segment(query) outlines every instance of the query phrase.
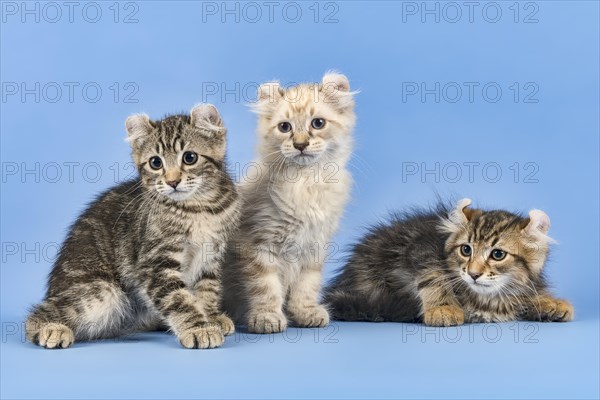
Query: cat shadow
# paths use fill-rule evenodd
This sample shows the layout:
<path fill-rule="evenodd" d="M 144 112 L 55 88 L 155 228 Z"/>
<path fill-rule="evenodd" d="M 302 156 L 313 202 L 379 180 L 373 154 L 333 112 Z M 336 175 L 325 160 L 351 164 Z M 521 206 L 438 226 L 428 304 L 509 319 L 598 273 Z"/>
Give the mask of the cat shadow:
<path fill-rule="evenodd" d="M 104 345 L 125 343 L 123 344 L 142 343 L 158 343 L 165 344 L 172 340 L 176 346 L 178 344 L 176 338 L 171 334 L 165 331 L 151 331 L 147 332 L 140 332 L 129 334 L 114 338 L 99 339 L 86 341 L 77 341 L 66 350 L 71 350 L 84 349 L 91 347 L 95 347 Z M 23 345 L 27 348 L 37 350 L 41 347 L 28 341 L 24 340 Z M 52 349 L 48 349 L 44 348 L 44 350 L 65 350 L 60 348 Z"/>

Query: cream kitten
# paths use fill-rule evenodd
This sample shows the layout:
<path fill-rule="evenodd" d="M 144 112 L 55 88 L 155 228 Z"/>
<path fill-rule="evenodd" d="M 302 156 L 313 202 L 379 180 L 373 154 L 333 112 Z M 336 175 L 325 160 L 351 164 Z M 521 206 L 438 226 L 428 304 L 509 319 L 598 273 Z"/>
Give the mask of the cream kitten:
<path fill-rule="evenodd" d="M 259 155 L 260 177 L 247 177 L 240 189 L 244 201 L 241 226 L 230 246 L 224 274 L 224 306 L 239 323 L 246 324 L 250 332 L 259 333 L 281 332 L 288 326 L 288 317 L 296 327 L 322 327 L 329 323 L 328 311 L 318 303 L 321 281 L 321 273 L 328 246 L 349 197 L 351 177 L 346 165 L 351 154 L 353 140 L 351 135 L 355 122 L 353 93 L 345 76 L 335 73 L 327 73 L 320 84 L 303 84 L 285 89 L 277 83 L 267 83 L 260 86 L 255 111 L 258 115 Z"/>

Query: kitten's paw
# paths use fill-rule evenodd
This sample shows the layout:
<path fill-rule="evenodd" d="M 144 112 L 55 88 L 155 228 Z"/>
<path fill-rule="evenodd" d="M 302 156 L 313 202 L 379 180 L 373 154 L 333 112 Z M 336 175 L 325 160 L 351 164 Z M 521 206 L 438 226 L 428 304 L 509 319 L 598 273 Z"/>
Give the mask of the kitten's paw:
<path fill-rule="evenodd" d="M 324 307 L 317 305 L 318 306 L 313 306 L 297 311 L 293 315 L 293 321 L 295 326 L 300 327 L 314 328 L 315 327 L 324 327 L 328 325 L 330 320 L 328 311 Z"/>
<path fill-rule="evenodd" d="M 58 323 L 44 323 L 41 327 L 39 334 L 34 340 L 34 343 L 49 349 L 60 348 L 66 348 L 70 346 L 74 343 L 74 335 L 72 330 L 65 325 Z"/>
<path fill-rule="evenodd" d="M 217 315 L 214 319 L 214 323 L 216 323 L 221 329 L 224 335 L 227 336 L 233 334 L 235 331 L 235 326 L 233 322 L 228 316 L 224 314 L 219 314 L 221 315 Z"/>
<path fill-rule="evenodd" d="M 182 332 L 178 338 L 182 346 L 189 349 L 202 349 L 213 348 L 221 346 L 225 339 L 220 326 L 209 324 L 208 326 L 193 328 Z"/>
<path fill-rule="evenodd" d="M 248 321 L 248 331 L 252 333 L 268 334 L 281 332 L 287 328 L 287 321 L 285 316 L 280 312 L 258 312 L 250 314 Z"/>
<path fill-rule="evenodd" d="M 446 306 L 440 306 L 431 308 L 425 311 L 424 318 L 424 322 L 426 325 L 443 327 L 461 325 L 464 323 L 464 311 L 459 307 L 451 305 Z"/>
<path fill-rule="evenodd" d="M 539 309 L 540 317 L 541 321 L 546 322 L 565 322 L 572 321 L 574 317 L 574 309 L 572 305 L 567 301 L 550 298 L 545 298 L 540 300 L 538 305 Z"/>

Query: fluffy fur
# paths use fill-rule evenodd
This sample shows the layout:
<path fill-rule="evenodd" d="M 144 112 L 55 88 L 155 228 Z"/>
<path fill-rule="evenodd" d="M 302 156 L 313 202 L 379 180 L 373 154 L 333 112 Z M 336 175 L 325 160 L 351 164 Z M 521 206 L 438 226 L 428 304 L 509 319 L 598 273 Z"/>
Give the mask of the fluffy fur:
<path fill-rule="evenodd" d="M 453 210 L 443 206 L 434 211 L 416 211 L 402 215 L 395 215 L 390 222 L 376 226 L 357 244 L 347 264 L 326 290 L 324 300 L 334 319 L 345 320 L 419 322 L 434 326 L 460 325 L 464 322 L 498 322 L 514 320 L 555 321 L 571 321 L 574 314 L 573 308 L 567 301 L 556 299 L 550 294 L 542 273 L 551 240 L 547 235 L 550 223 L 546 213 L 533 209 L 526 218 L 504 211 L 486 211 L 469 208 L 470 199 L 462 199 Z"/>
<path fill-rule="evenodd" d="M 250 332 L 261 333 L 280 332 L 286 328 L 289 318 L 296 327 L 320 327 L 328 324 L 329 316 L 325 308 L 318 304 L 322 268 L 327 245 L 336 229 L 349 195 L 352 179 L 346 167 L 352 148 L 352 132 L 355 122 L 353 94 L 346 76 L 328 72 L 319 84 L 303 84 L 285 89 L 277 83 L 265 83 L 259 89 L 259 100 L 253 109 L 258 113 L 259 159 L 260 177 L 244 182 L 240 190 L 244 201 L 240 229 L 230 245 L 224 275 L 225 294 L 224 307 L 234 318 L 236 322 L 247 326 Z"/>
<path fill-rule="evenodd" d="M 145 114 L 128 117 L 126 123 L 133 159 L 139 170 L 140 179 L 121 184 L 109 190 L 92 203 L 73 225 L 49 277 L 47 294 L 43 302 L 34 307 L 26 323 L 27 338 L 34 343 L 49 348 L 66 348 L 75 341 L 115 337 L 141 330 L 167 328 L 175 334 L 183 346 L 190 348 L 207 348 L 222 345 L 225 335 L 233 332 L 233 322 L 219 311 L 221 267 L 228 238 L 237 225 L 240 204 L 236 189 L 225 168 L 225 129 L 217 111 L 211 104 L 194 107 L 190 115 L 176 115 L 152 122 Z"/>

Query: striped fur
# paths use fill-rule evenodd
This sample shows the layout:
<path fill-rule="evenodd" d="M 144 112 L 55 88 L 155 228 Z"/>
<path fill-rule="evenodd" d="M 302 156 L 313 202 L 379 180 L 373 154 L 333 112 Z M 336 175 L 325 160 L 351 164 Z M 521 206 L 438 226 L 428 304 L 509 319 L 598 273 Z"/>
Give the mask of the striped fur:
<path fill-rule="evenodd" d="M 194 107 L 190 115 L 170 116 L 158 121 L 151 121 L 144 114 L 130 117 L 126 124 L 140 178 L 120 184 L 98 197 L 73 225 L 49 277 L 47 294 L 43 302 L 34 307 L 26 323 L 27 338 L 36 344 L 50 348 L 66 348 L 76 340 L 90 340 L 116 337 L 142 330 L 165 328 L 170 329 L 184 346 L 190 348 L 216 347 L 223 343 L 223 336 L 233 331 L 232 321 L 220 312 L 221 282 L 221 267 L 228 238 L 236 228 L 239 215 L 239 201 L 236 189 L 225 169 L 225 130 L 215 108 L 209 105 Z M 196 162 L 189 165 L 182 163 L 183 153 L 192 151 L 198 154 Z M 155 171 L 149 166 L 149 158 L 160 155 L 163 167 Z M 180 179 L 175 189 L 166 182 Z"/>
<path fill-rule="evenodd" d="M 522 319 L 540 321 L 570 321 L 575 313 L 567 301 L 556 299 L 549 293 L 543 274 L 543 267 L 548 255 L 550 239 L 547 235 L 550 220 L 542 211 L 532 210 L 527 218 L 504 211 L 485 211 L 468 207 L 472 202 L 468 199 L 462 199 L 453 210 L 443 206 L 433 211 L 420 211 L 394 216 L 389 223 L 376 226 L 357 244 L 347 264 L 326 290 L 324 300 L 334 319 L 345 320 L 420 322 L 435 326 L 459 325 L 465 322 L 499 322 Z M 496 261 L 492 255 L 494 249 L 503 250 L 505 257 Z M 470 256 L 464 255 L 461 248 L 467 244 L 471 250 Z"/>

